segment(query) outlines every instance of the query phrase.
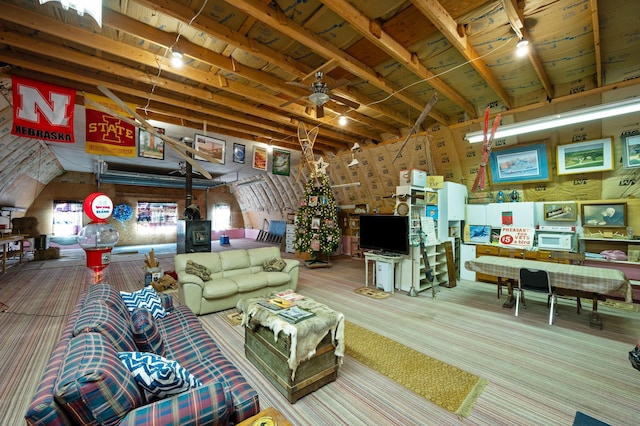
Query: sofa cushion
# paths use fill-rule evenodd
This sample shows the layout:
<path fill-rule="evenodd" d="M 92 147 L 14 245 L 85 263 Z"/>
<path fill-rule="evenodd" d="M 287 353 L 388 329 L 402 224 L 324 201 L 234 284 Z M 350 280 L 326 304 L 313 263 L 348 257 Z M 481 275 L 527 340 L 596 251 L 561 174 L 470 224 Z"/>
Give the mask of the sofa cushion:
<path fill-rule="evenodd" d="M 211 277 L 211 271 L 205 266 L 197 263 L 192 260 L 187 260 L 185 271 L 186 273 L 195 275 L 204 281 L 208 281 Z"/>
<path fill-rule="evenodd" d="M 203 290 L 203 297 L 207 299 L 215 299 L 227 297 L 232 296 L 238 293 L 238 286 L 234 279 L 228 278 L 220 278 L 212 280 L 206 283 Z"/>
<path fill-rule="evenodd" d="M 54 396 L 56 400 L 67 412 L 70 417 L 74 419 L 76 424 L 117 424 L 130 411 L 143 404 L 144 398 L 136 382 L 128 369 L 123 366 L 119 359 L 115 349 L 105 337 L 97 333 L 83 333 L 70 341 L 54 390 Z"/>
<path fill-rule="evenodd" d="M 120 294 L 129 311 L 132 312 L 136 308 L 144 308 L 150 310 L 155 319 L 166 317 L 166 312 L 163 306 L 162 301 L 156 291 L 151 286 L 147 286 L 136 292 L 130 293 L 121 291 Z"/>
<path fill-rule="evenodd" d="M 268 281 L 266 277 L 266 273 L 253 273 L 255 274 L 237 275 L 231 278 L 236 284 L 240 293 L 248 292 L 261 289 L 267 287 Z"/>
<path fill-rule="evenodd" d="M 74 326 L 73 335 L 77 336 L 83 333 L 93 332 L 102 334 L 118 351 L 129 351 L 136 350 L 136 346 L 133 337 L 130 317 L 124 318 L 100 300 L 88 300 L 83 307 L 81 312 Z"/>
<path fill-rule="evenodd" d="M 281 272 L 286 266 L 286 262 L 281 258 L 272 258 L 274 259 L 267 260 L 263 262 L 263 270 L 267 272 Z"/>
<path fill-rule="evenodd" d="M 251 267 L 249 256 L 247 250 L 230 250 L 219 252 L 222 269 L 227 275 L 231 271 L 239 269 L 245 269 Z"/>
<path fill-rule="evenodd" d="M 162 337 L 156 324 L 156 320 L 148 309 L 136 308 L 131 315 L 133 336 L 137 348 L 142 352 L 149 352 L 161 355 L 165 354 L 164 346 Z"/>
<path fill-rule="evenodd" d="M 133 375 L 137 383 L 148 393 L 150 401 L 171 396 L 202 386 L 202 382 L 191 374 L 176 361 L 170 360 L 159 355 L 145 352 L 122 352 L 117 354 L 123 364 Z"/>
<path fill-rule="evenodd" d="M 287 284 L 291 281 L 291 276 L 284 272 L 260 272 L 254 275 L 263 276 L 267 281 L 267 287 L 275 287 Z"/>
<path fill-rule="evenodd" d="M 128 317 L 129 312 L 125 303 L 120 295 L 119 291 L 109 284 L 103 283 L 98 283 L 100 284 L 93 285 L 88 289 L 87 301 L 101 300 L 102 301 L 117 312 L 124 317 Z"/>

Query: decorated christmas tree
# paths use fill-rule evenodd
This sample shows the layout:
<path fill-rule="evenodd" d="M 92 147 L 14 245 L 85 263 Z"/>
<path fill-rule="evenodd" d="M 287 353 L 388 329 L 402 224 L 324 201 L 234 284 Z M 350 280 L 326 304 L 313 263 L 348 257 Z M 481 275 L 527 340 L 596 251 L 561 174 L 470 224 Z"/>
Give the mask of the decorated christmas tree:
<path fill-rule="evenodd" d="M 294 247 L 300 252 L 304 253 L 309 252 L 314 261 L 319 261 L 319 255 L 322 254 L 328 257 L 335 251 L 340 243 L 340 231 L 338 225 L 335 201 L 325 169 L 324 163 L 321 158 L 316 166 L 316 169 L 306 184 L 305 191 L 298 211 Z"/>

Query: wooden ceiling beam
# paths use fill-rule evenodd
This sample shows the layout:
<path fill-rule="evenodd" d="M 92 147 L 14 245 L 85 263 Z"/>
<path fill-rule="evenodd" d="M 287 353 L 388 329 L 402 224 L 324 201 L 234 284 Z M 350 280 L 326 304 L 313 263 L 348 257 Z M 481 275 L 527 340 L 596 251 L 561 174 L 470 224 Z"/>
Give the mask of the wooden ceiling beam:
<path fill-rule="evenodd" d="M 602 64 L 601 51 L 600 38 L 599 23 L 598 0 L 590 0 L 590 6 L 592 21 L 594 44 L 595 58 L 597 72 L 596 70 L 597 87 L 602 87 Z"/>
<path fill-rule="evenodd" d="M 418 110 L 423 110 L 425 102 L 405 94 L 365 64 L 317 36 L 310 31 L 284 16 L 280 11 L 272 9 L 269 5 L 249 0 L 234 0 L 233 5 L 248 14 L 258 19 L 283 34 L 311 48 L 318 54 L 328 59 L 334 57 L 341 67 L 387 93 L 392 95 L 406 104 Z M 448 125 L 450 120 L 439 112 L 431 110 L 430 116 L 441 124 Z"/>
<path fill-rule="evenodd" d="M 477 112 L 475 107 L 463 97 L 420 63 L 415 53 L 411 52 L 398 42 L 385 31 L 348 2 L 344 0 L 319 0 L 324 4 L 338 14 L 344 19 L 359 33 L 415 74 L 424 81 L 424 84 L 431 86 L 445 97 L 462 108 L 468 114 L 473 117 L 477 117 Z M 372 27 L 377 28 L 374 32 L 370 31 Z"/>
<path fill-rule="evenodd" d="M 467 36 L 464 32 L 460 33 L 458 24 L 437 0 L 411 0 L 413 5 L 425 16 L 429 19 L 456 49 L 462 54 L 465 59 L 476 71 L 480 76 L 491 88 L 505 104 L 510 109 L 513 105 L 511 98 L 495 76 L 489 69 L 485 62 L 480 57 L 473 47 L 469 44 Z"/>

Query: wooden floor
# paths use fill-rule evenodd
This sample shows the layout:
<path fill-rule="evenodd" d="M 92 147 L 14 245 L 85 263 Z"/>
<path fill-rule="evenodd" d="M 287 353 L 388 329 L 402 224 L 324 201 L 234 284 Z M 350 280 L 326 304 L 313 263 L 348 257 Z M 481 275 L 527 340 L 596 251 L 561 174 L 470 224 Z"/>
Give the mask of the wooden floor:
<path fill-rule="evenodd" d="M 536 294 L 528 294 L 528 307 L 515 318 L 513 310 L 502 308 L 504 298 L 497 300 L 495 285 L 460 280 L 455 288 L 439 288 L 434 300 L 429 290 L 411 298 L 403 291 L 385 299 L 374 299 L 356 294 L 354 290 L 364 284 L 364 262 L 344 256 L 332 259 L 333 267 L 320 269 L 301 268 L 298 291 L 343 312 L 347 320 L 488 380 L 489 384 L 481 395 L 468 418 L 460 419 L 347 357 L 337 380 L 290 405 L 244 357 L 242 329 L 225 324 L 220 313 L 200 317 L 225 354 L 234 361 L 259 393 L 262 407 L 274 406 L 295 425 L 432 425 L 455 424 L 480 425 L 571 425 L 577 410 L 612 425 L 634 425 L 639 421 L 640 373 L 631 367 L 627 355 L 640 335 L 640 314 L 623 305 L 615 306 L 599 305 L 604 323 L 603 331 L 588 326 L 589 303 L 583 303 L 583 314 L 577 315 L 574 301 L 560 300 L 559 314 L 552 327 L 547 324 L 546 300 Z M 0 410 L 0 424 L 20 424 L 34 385 L 42 373 L 44 356 L 24 348 L 0 346 Z M 46 265 L 31 261 L 8 274 L 10 282 L 0 277 L 0 300 L 5 302 L 11 293 L 29 286 L 35 293 L 41 284 L 24 281 L 37 269 Z M 23 317 L 0 313 L 0 342 L 12 341 L 17 330 L 26 337 L 37 332 L 22 324 Z M 82 262 L 66 257 L 45 266 L 65 265 L 66 271 L 82 267 Z M 252 247 L 257 244 L 249 240 L 233 241 L 230 247 L 214 247 L 214 250 Z M 22 363 L 15 364 L 18 358 L 31 366 L 32 374 L 14 377 Z M 166 271 L 170 268 L 171 256 L 166 253 L 161 262 Z M 29 321 L 42 328 L 46 319 Z M 78 271 L 69 278 L 83 276 Z M 138 258 L 148 251 L 139 250 Z M 136 283 L 119 283 L 130 287 Z"/>

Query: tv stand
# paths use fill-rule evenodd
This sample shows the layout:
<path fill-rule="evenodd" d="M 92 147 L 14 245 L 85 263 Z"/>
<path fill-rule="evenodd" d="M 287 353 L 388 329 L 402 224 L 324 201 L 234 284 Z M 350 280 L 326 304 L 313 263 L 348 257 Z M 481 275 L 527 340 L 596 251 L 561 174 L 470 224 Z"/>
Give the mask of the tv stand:
<path fill-rule="evenodd" d="M 369 287 L 369 262 L 374 260 L 374 264 L 372 276 L 372 286 L 376 288 L 376 271 L 375 262 L 390 263 L 394 270 L 394 282 L 391 288 L 391 292 L 394 293 L 395 287 L 401 283 L 401 267 L 396 267 L 397 264 L 401 262 L 403 258 L 401 255 L 392 253 L 384 254 L 377 252 L 373 252 L 369 251 L 364 253 L 365 261 L 365 287 Z"/>

